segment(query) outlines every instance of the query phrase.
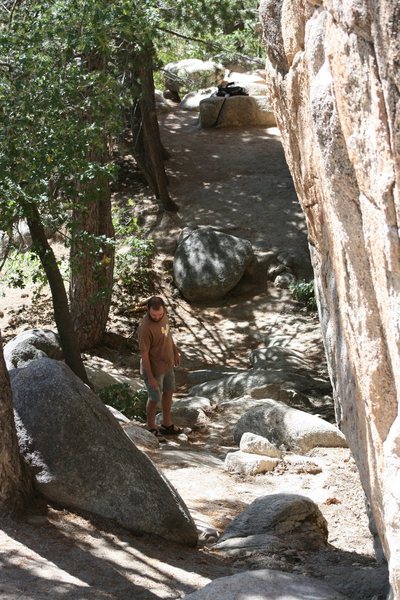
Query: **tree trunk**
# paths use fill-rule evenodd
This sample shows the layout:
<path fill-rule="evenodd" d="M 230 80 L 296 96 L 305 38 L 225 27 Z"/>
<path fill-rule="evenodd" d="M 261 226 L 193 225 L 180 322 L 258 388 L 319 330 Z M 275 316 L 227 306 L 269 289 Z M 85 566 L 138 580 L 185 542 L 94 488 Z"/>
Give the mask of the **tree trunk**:
<path fill-rule="evenodd" d="M 142 172 L 146 179 L 148 184 L 153 191 L 158 200 L 159 196 L 157 183 L 153 174 L 152 164 L 150 158 L 146 152 L 146 147 L 144 135 L 143 121 L 140 100 L 135 100 L 131 113 L 130 124 L 133 140 L 133 154 L 139 169 Z M 137 94 L 140 95 L 140 90 Z"/>
<path fill-rule="evenodd" d="M 113 282 L 115 248 L 113 243 L 114 233 L 111 210 L 111 193 L 108 176 L 99 172 L 89 183 L 79 187 L 80 199 L 75 203 L 72 216 L 74 231 L 70 255 L 71 278 L 70 283 L 70 296 L 72 320 L 79 346 L 82 350 L 95 347 L 100 344 L 105 332 L 111 301 Z M 109 159 L 107 144 L 107 131 L 102 138 L 98 140 L 97 146 L 89 151 L 87 157 L 88 163 L 105 165 Z M 107 70 L 107 63 L 102 54 L 95 50 L 86 56 L 88 72 L 101 72 Z M 89 112 L 86 117 L 88 123 L 92 122 L 93 116 Z"/>
<path fill-rule="evenodd" d="M 27 221 L 31 233 L 33 245 L 33 250 L 39 257 L 42 265 L 45 272 L 51 289 L 55 320 L 61 343 L 66 363 L 71 369 L 84 383 L 89 384 L 74 331 L 68 304 L 67 294 L 64 286 L 64 282 L 60 273 L 54 253 L 48 242 L 40 217 L 39 211 L 35 205 L 30 205 L 28 210 Z"/>
<path fill-rule="evenodd" d="M 71 247 L 71 274 L 70 289 L 71 309 L 73 324 L 79 346 L 82 350 L 94 347 L 100 343 L 104 334 L 110 308 L 113 282 L 114 258 L 114 247 L 108 240 L 114 237 L 114 232 L 111 215 L 111 199 L 108 181 L 102 181 L 97 180 L 91 185 L 93 193 L 91 198 L 89 189 L 85 190 L 88 198 L 87 204 L 82 208 L 73 208 L 73 222 L 80 234 L 90 234 L 86 236 L 79 235 L 74 238 Z M 105 236 L 106 240 L 101 244 L 97 236 Z M 99 194 L 103 195 L 101 199 L 94 198 Z"/>
<path fill-rule="evenodd" d="M 24 511 L 32 498 L 33 494 L 32 478 L 31 473 L 20 457 L 14 419 L 10 382 L 3 355 L 2 342 L 0 332 L 0 428 L 1 432 L 0 439 L 0 514 L 17 514 Z"/>
<path fill-rule="evenodd" d="M 135 157 L 139 156 L 138 165 L 143 171 L 163 209 L 167 211 L 175 212 L 180 209 L 171 198 L 169 194 L 167 177 L 164 166 L 165 150 L 162 146 L 154 96 L 153 61 L 153 49 L 149 47 L 146 51 L 135 57 L 135 64 L 137 64 L 136 77 L 140 84 L 140 93 L 133 83 L 134 101 L 139 95 L 138 107 L 134 115 L 132 132 L 134 137 Z"/>

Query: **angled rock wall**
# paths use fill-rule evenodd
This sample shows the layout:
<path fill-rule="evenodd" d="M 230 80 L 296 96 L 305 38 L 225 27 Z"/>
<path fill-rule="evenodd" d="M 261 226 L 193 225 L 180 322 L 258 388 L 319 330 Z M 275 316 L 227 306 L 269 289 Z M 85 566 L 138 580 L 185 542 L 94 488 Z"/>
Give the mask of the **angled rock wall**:
<path fill-rule="evenodd" d="M 354 454 L 389 565 L 394 598 L 400 598 L 400 428 L 399 405 L 400 381 L 400 252 L 399 233 L 400 211 L 400 3 L 396 0 L 264 0 L 259 4 L 266 48 L 270 97 L 282 135 L 287 159 L 307 221 L 311 254 L 315 273 L 321 320 L 334 391 L 337 416 Z"/>

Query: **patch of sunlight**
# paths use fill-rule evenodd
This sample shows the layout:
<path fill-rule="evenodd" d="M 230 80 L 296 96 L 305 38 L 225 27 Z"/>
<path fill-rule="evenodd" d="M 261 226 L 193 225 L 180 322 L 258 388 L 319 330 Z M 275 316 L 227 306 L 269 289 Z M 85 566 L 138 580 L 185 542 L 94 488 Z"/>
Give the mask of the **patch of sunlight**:
<path fill-rule="evenodd" d="M 281 135 L 279 128 L 275 127 L 270 127 L 272 128 L 268 128 L 268 136 L 279 137 L 280 139 Z"/>
<path fill-rule="evenodd" d="M 103 540 L 93 539 L 90 554 L 102 559 L 106 558 L 108 563 L 114 563 L 119 570 L 124 569 L 127 577 L 133 576 L 136 585 L 148 586 L 149 579 L 155 582 L 164 582 L 171 579 L 182 584 L 189 585 L 193 584 L 193 572 L 191 571 L 168 564 L 167 559 L 164 563 L 153 556 L 148 556 L 139 550 L 118 539 L 116 535 L 110 535 L 110 539 L 107 539 L 108 535 L 103 533 Z M 136 567 L 132 569 L 132 556 L 134 559 L 135 563 L 141 563 L 146 566 L 142 574 Z M 198 574 L 196 576 L 196 582 L 205 585 L 211 580 Z M 87 540 L 84 548 L 88 549 Z"/>
<path fill-rule="evenodd" d="M 228 328 L 236 328 L 237 322 L 237 321 L 226 318 L 224 322 L 225 327 Z"/>
<path fill-rule="evenodd" d="M 77 578 L 60 568 L 55 564 L 33 551 L 26 552 L 24 546 L 12 539 L 12 544 L 13 548 L 6 553 L 7 560 L 7 564 L 30 573 L 35 577 L 50 581 L 56 581 L 61 584 L 62 583 L 72 584 L 81 587 L 91 587 L 87 583 Z"/>

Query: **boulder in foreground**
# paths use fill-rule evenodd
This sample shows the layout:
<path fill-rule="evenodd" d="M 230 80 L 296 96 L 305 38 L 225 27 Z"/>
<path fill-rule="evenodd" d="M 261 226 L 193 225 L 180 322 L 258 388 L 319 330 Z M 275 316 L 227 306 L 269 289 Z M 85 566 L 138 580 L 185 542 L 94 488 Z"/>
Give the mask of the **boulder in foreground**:
<path fill-rule="evenodd" d="M 15 369 L 10 372 L 20 450 L 34 472 L 37 489 L 49 500 L 69 509 L 87 512 L 114 520 L 124 527 L 135 532 L 155 534 L 178 543 L 195 545 L 197 541 L 196 527 L 183 501 L 176 491 L 145 454 L 138 450 L 123 431 L 117 421 L 97 396 L 63 363 L 46 358 L 36 361 L 22 369 Z"/>
<path fill-rule="evenodd" d="M 280 494 L 270 494 L 256 499 L 241 513 L 231 522 L 218 542 L 213 548 L 232 556 L 244 556 L 261 551 L 274 552 L 285 551 L 289 549 L 304 550 L 316 550 L 327 547 L 328 531 L 326 521 L 317 505 L 308 497 L 290 493 L 282 493 Z"/>
<path fill-rule="evenodd" d="M 186 600 L 255 600 L 309 600 L 346 600 L 347 597 L 342 595 L 325 583 L 315 579 L 295 574 L 268 569 L 262 569 L 243 572 L 235 575 L 216 579 L 200 590 L 186 596 Z"/>

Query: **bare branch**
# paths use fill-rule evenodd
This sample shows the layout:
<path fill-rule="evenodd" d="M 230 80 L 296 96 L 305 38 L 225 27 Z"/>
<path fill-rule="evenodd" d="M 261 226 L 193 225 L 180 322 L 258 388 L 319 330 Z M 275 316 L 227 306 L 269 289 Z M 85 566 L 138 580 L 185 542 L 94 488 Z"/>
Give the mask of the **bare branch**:
<path fill-rule="evenodd" d="M 19 2 L 21 2 L 21 0 L 14 0 L 14 1 L 11 8 L 9 18 L 9 24 L 11 24 L 13 19 L 14 13 Z"/>
<path fill-rule="evenodd" d="M 187 36 L 178 32 L 164 28 L 158 26 L 157 30 L 165 32 L 163 33 L 168 33 L 177 37 L 191 41 L 197 42 L 216 50 L 222 50 L 223 46 L 220 44 L 214 42 L 210 42 L 199 38 L 195 38 L 190 36 Z"/>

